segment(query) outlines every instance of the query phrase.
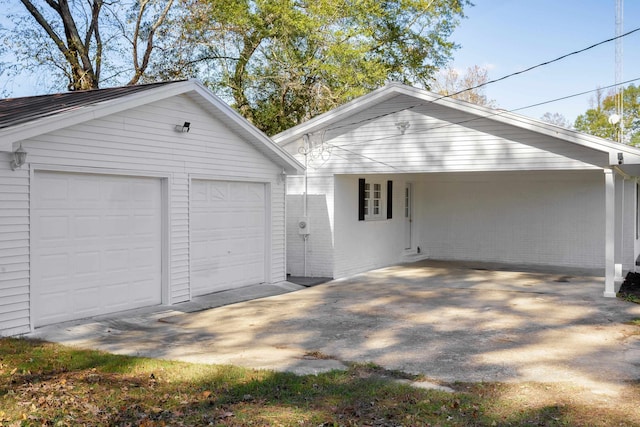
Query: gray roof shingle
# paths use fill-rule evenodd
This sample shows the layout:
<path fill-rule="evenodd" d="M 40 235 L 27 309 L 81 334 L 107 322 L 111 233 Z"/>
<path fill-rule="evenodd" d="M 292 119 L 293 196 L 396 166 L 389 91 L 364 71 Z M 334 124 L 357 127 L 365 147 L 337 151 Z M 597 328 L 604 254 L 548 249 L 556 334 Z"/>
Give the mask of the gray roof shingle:
<path fill-rule="evenodd" d="M 78 91 L 36 96 L 4 99 L 0 100 L 0 129 L 6 128 L 28 122 L 102 102 L 117 99 L 129 95 L 177 82 L 158 82 L 158 83 L 90 90 Z"/>

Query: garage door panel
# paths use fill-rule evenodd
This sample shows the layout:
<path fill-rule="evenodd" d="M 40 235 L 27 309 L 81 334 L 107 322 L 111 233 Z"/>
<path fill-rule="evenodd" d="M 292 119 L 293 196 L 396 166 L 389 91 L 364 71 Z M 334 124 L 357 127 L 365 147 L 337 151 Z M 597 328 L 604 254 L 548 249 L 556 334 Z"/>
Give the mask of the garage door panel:
<path fill-rule="evenodd" d="M 111 176 L 47 172 L 36 172 L 34 190 L 34 271 L 32 296 L 34 322 L 36 326 L 161 303 L 161 181 L 154 178 Z M 45 192 L 50 188 L 55 189 L 53 197 Z"/>
<path fill-rule="evenodd" d="M 264 282 L 265 272 L 265 223 L 266 209 L 264 184 L 255 183 L 193 180 L 192 185 L 191 216 L 192 293 L 199 295 L 226 289 Z"/>

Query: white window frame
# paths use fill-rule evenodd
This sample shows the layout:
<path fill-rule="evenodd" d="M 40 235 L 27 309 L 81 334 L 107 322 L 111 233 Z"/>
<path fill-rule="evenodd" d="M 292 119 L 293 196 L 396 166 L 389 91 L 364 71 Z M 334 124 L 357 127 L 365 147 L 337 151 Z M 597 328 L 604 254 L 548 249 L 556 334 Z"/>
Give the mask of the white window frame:
<path fill-rule="evenodd" d="M 386 211 L 386 185 L 383 185 L 383 181 L 375 181 L 365 180 L 365 197 L 364 195 L 365 202 L 364 207 L 365 213 L 364 217 L 365 221 L 370 220 L 381 220 L 387 218 Z"/>

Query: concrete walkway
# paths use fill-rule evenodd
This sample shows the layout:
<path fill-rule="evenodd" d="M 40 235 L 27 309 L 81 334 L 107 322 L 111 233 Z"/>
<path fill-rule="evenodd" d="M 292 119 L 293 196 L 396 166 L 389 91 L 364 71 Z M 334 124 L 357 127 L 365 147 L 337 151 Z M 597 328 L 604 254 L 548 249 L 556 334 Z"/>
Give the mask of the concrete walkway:
<path fill-rule="evenodd" d="M 118 353 L 205 363 L 230 364 L 306 374 L 344 368 L 346 362 L 373 362 L 389 369 L 422 374 L 432 380 L 449 383 L 457 381 L 566 381 L 583 385 L 596 393 L 615 393 L 615 386 L 627 381 L 640 379 L 640 327 L 628 322 L 640 318 L 640 305 L 602 297 L 604 280 L 600 277 L 579 277 L 565 273 L 520 272 L 501 269 L 497 266 L 446 262 L 424 261 L 377 270 L 308 288 L 290 284 L 246 288 L 227 300 L 256 299 L 223 306 L 224 293 L 209 295 L 209 300 L 168 307 L 158 307 L 107 317 L 37 329 L 31 336 L 66 344 Z M 216 305 L 221 307 L 198 311 Z"/>

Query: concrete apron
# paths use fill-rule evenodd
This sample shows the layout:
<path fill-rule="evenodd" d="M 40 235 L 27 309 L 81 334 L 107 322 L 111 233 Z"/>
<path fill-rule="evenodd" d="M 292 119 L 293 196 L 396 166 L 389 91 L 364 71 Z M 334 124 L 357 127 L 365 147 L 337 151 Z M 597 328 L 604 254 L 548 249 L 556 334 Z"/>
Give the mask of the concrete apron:
<path fill-rule="evenodd" d="M 52 326 L 36 330 L 31 336 L 84 348 L 98 349 L 114 353 L 204 363 L 227 364 L 305 374 L 345 368 L 347 362 L 373 362 L 387 369 L 419 374 L 438 382 L 521 381 L 557 382 L 565 381 L 584 386 L 597 393 L 612 394 L 624 381 L 640 379 L 640 327 L 625 323 L 640 317 L 640 305 L 602 297 L 603 281 L 602 277 L 581 277 L 560 273 L 523 272 L 498 270 L 498 266 L 432 261 L 421 261 L 377 270 L 310 288 L 291 286 L 261 293 L 281 293 L 252 300 L 195 312 L 176 306 L 130 312 L 105 318 Z"/>

